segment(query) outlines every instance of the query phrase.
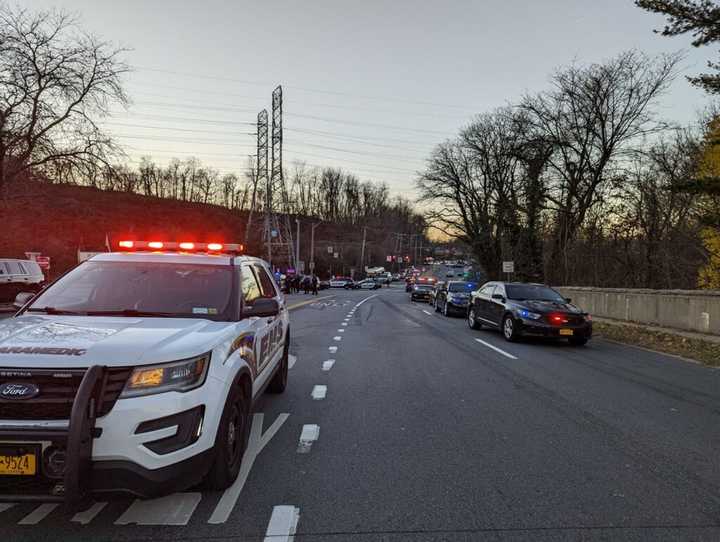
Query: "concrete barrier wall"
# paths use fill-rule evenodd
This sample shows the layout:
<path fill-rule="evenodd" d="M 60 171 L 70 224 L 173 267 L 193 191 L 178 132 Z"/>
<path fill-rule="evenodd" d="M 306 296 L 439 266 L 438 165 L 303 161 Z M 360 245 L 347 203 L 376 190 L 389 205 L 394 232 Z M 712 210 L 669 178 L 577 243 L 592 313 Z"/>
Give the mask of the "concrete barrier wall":
<path fill-rule="evenodd" d="M 615 289 L 606 289 L 582 287 L 558 287 L 557 290 L 567 297 L 571 298 L 573 303 L 596 316 L 679 329 L 720 335 L 720 291 Z"/>

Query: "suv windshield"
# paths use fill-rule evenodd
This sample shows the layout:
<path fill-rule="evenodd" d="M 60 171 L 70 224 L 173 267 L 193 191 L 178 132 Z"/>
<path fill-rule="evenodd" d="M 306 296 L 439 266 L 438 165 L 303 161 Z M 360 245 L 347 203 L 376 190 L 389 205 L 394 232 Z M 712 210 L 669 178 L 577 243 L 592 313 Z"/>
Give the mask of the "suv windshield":
<path fill-rule="evenodd" d="M 232 271 L 230 267 L 214 265 L 136 262 L 87 262 L 74 269 L 42 293 L 28 308 L 28 312 L 41 312 L 67 314 L 132 316 L 142 315 L 155 316 L 208 318 L 218 320 L 230 320 L 232 281 Z"/>
<path fill-rule="evenodd" d="M 549 301 L 561 303 L 565 303 L 564 297 L 554 290 L 548 287 L 539 285 L 513 285 L 507 284 L 505 287 L 508 299 L 525 300 L 532 300 Z"/>
<path fill-rule="evenodd" d="M 477 287 L 476 283 L 466 282 L 456 282 L 458 283 L 453 283 L 449 285 L 448 290 L 455 293 L 464 292 L 470 292 L 476 289 Z"/>
<path fill-rule="evenodd" d="M 430 285 L 426 284 L 419 284 L 415 286 L 416 291 L 417 290 L 431 290 L 434 288 Z"/>

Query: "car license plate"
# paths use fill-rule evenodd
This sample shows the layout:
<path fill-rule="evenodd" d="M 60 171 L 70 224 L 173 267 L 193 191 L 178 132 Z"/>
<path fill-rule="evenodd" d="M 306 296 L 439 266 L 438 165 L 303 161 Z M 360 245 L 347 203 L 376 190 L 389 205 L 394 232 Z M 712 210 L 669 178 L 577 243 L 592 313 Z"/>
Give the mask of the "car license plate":
<path fill-rule="evenodd" d="M 573 335 L 573 331 L 572 329 L 562 328 L 564 329 L 560 329 L 559 334 L 565 336 L 571 336 Z"/>
<path fill-rule="evenodd" d="M 32 453 L 28 454 L 16 455 L 0 455 L 0 475 L 23 475 L 30 476 L 36 474 L 36 455 Z"/>

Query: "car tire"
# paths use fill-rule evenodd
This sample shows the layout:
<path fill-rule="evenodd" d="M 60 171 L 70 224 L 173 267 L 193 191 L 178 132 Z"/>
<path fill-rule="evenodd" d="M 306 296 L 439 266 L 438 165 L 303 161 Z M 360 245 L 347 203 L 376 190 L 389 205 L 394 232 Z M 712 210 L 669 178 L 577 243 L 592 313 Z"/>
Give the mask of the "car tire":
<path fill-rule="evenodd" d="M 471 306 L 468 311 L 467 320 L 468 325 L 471 329 L 475 330 L 479 330 L 482 327 L 480 323 L 476 321 L 475 314 L 475 309 Z"/>
<path fill-rule="evenodd" d="M 220 420 L 214 445 L 215 455 L 213 463 L 205 477 L 203 485 L 211 490 L 223 490 L 228 488 L 237 478 L 248 442 L 250 426 L 250 405 L 248 399 L 240 386 L 236 384 L 231 389 Z"/>
<path fill-rule="evenodd" d="M 502 332 L 504 338 L 509 342 L 515 342 L 520 338 L 520 334 L 518 330 L 515 322 L 511 315 L 506 314 L 502 321 L 501 333 Z"/>
<path fill-rule="evenodd" d="M 588 342 L 588 338 L 584 337 L 570 337 L 568 341 L 570 345 L 577 346 L 583 346 Z"/>
<path fill-rule="evenodd" d="M 279 394 L 284 392 L 287 386 L 289 363 L 289 334 L 286 339 L 280 364 L 280 366 L 267 387 L 267 391 L 272 394 Z"/>

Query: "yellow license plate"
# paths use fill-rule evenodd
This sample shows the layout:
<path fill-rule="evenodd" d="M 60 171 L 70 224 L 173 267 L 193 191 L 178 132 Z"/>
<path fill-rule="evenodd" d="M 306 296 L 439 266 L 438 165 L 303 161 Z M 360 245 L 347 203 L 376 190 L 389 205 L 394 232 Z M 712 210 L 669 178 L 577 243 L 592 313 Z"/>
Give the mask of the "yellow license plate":
<path fill-rule="evenodd" d="M 573 330 L 571 329 L 560 329 L 559 334 L 565 336 L 572 336 L 573 334 Z"/>
<path fill-rule="evenodd" d="M 36 458 L 35 454 L 14 455 L 0 455 L 0 475 L 36 475 Z"/>

